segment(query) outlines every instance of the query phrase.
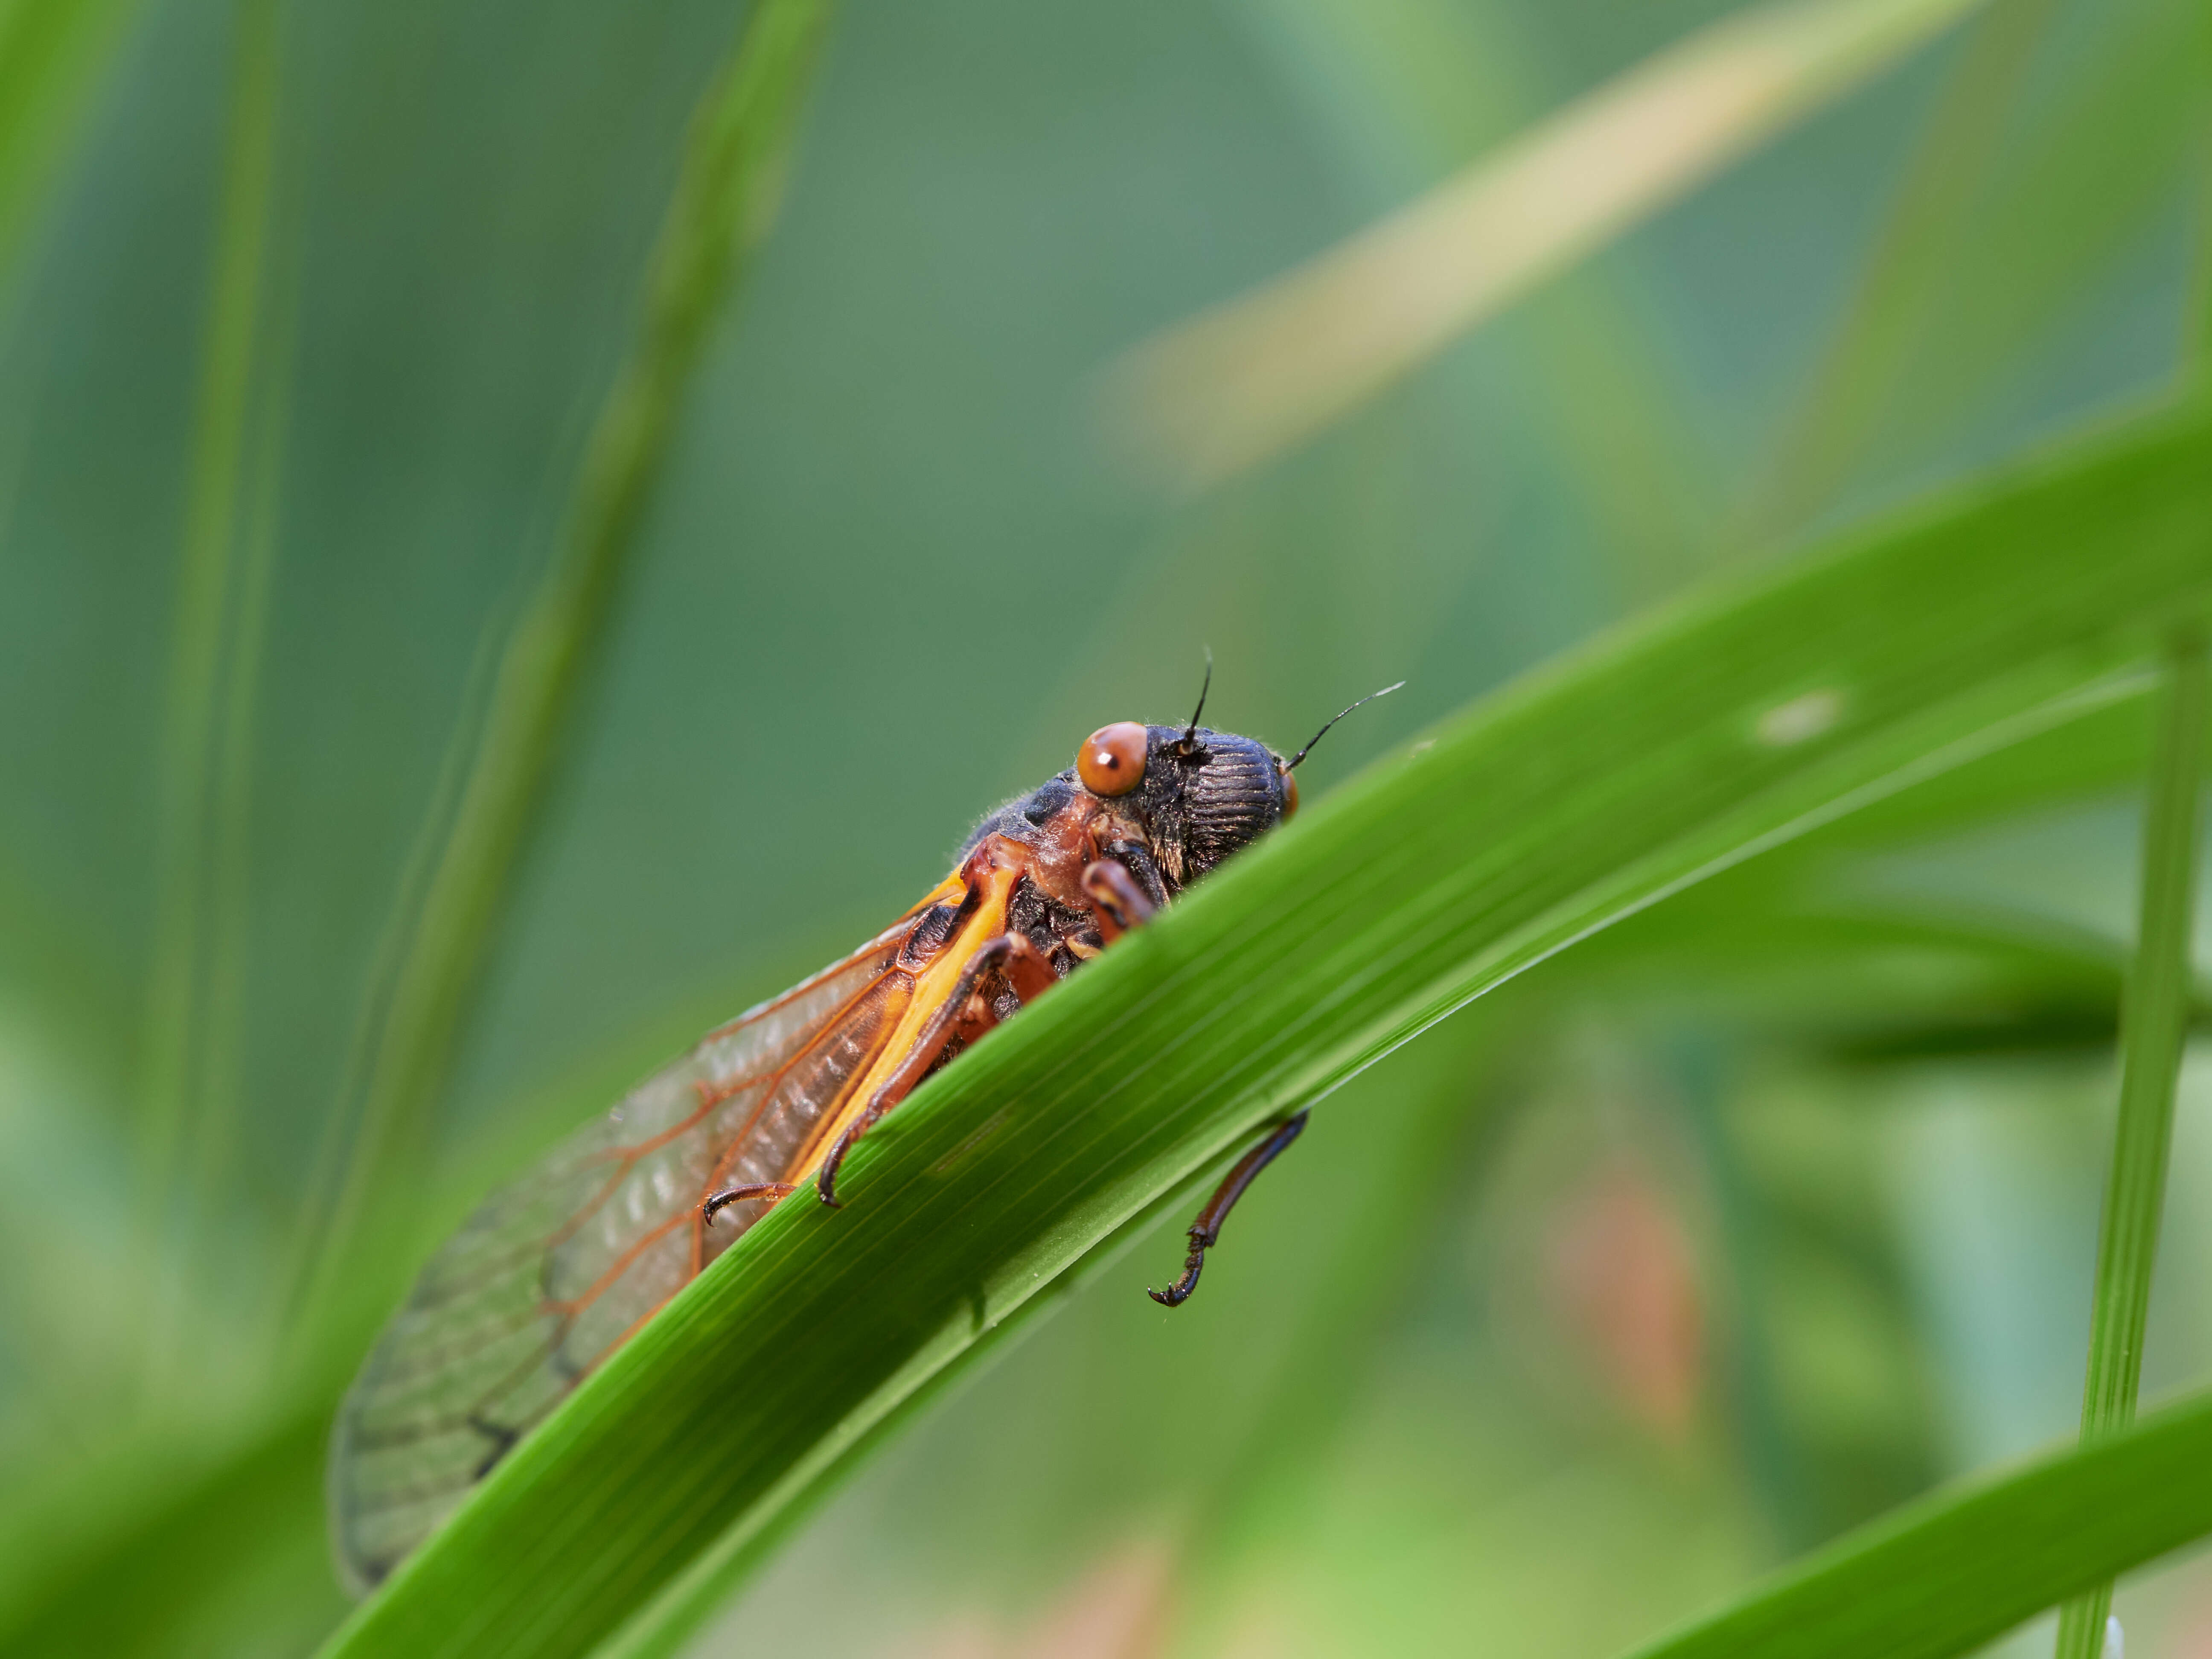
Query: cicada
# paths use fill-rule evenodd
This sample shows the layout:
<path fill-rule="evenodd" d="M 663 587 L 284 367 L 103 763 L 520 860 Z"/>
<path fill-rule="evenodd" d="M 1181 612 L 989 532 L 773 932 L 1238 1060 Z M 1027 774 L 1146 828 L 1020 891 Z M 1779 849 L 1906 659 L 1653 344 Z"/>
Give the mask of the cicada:
<path fill-rule="evenodd" d="M 982 819 L 951 873 L 891 926 L 844 959 L 715 1030 L 481 1206 L 429 1262 L 366 1361 L 338 1413 L 331 1455 L 329 1492 L 337 1555 L 361 1589 L 385 1577 L 567 1393 L 773 1206 L 808 1188 L 834 1206 L 839 1169 L 854 1144 L 927 1076 L 1297 810 L 1295 770 L 1313 744 L 1287 759 L 1256 740 L 1202 727 L 1205 694 L 1184 726 L 1113 723 L 1086 738 L 1073 767 Z M 1278 1126 L 1233 1170 L 1192 1230 L 1183 1276 L 1154 1298 L 1172 1307 L 1188 1297 L 1230 1206 L 1303 1125 L 1303 1114 Z"/>

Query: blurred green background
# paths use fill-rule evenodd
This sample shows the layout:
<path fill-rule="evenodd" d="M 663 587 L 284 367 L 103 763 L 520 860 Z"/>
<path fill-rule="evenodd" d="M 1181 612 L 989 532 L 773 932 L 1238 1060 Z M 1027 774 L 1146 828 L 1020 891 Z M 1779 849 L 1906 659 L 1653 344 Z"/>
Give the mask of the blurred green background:
<path fill-rule="evenodd" d="M 304 1654 L 343 1612 L 321 1535 L 320 1444 L 336 1395 L 428 1249 L 480 1192 L 703 1028 L 852 947 L 927 888 L 982 810 L 1059 769 L 1103 720 L 1180 716 L 1212 650 L 1215 722 L 1287 745 L 1374 684 L 1410 682 L 1316 752 L 1309 792 L 1511 675 L 1693 582 L 2040 441 L 2175 395 L 2194 350 L 2206 84 L 2195 9 L 2175 0 L 1995 0 L 1954 32 L 1493 322 L 1304 451 L 1196 500 L 1169 501 L 1115 468 L 1095 418 L 1099 372 L 1147 335 L 1331 245 L 1546 112 L 1727 9 L 1575 0 L 1146 0 L 1120 7 L 849 3 L 828 33 L 775 228 L 702 362 L 428 1126 L 377 1167 L 331 1270 L 307 1274 L 349 1173 L 379 1004 L 504 630 L 550 556 L 596 407 L 625 350 L 691 109 L 744 15 L 724 0 L 12 0 L 0 13 L 0 1646 L 28 1653 Z M 823 1506 L 698 1651 L 958 1656 L 1508 1652 L 1596 1659 L 1935 1481 L 2073 1429 L 2112 1096 L 2112 1003 L 2131 922 L 2140 708 L 2077 728 L 2108 787 L 2053 799 L 2029 752 L 1844 824 L 1626 925 L 1640 942 L 1519 981 L 1346 1089 L 1245 1207 L 1189 1310 L 1149 1303 L 1181 1240 L 1148 1237 Z M 2186 1075 L 2148 1375 L 2152 1389 L 2212 1366 L 2212 1078 Z M 2132 1651 L 2212 1656 L 2212 1576 L 2183 1564 L 2122 1588 Z M 176 831 L 179 664 L 216 665 L 195 827 Z M 227 575 L 212 622 L 184 574 L 214 522 Z M 186 1060 L 164 1066 L 164 970 L 191 986 Z"/>

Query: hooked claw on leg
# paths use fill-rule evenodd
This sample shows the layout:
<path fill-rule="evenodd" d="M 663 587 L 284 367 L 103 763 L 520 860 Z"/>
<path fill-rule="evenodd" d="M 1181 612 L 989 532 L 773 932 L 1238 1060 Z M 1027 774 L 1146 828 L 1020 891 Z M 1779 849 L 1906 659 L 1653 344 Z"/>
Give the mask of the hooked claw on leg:
<path fill-rule="evenodd" d="M 1165 1290 L 1147 1287 L 1147 1296 L 1161 1305 L 1172 1308 L 1182 1304 L 1194 1292 L 1203 1267 L 1206 1250 L 1218 1241 L 1218 1229 L 1210 1229 L 1200 1224 L 1188 1230 L 1191 1243 L 1182 1275 Z"/>
<path fill-rule="evenodd" d="M 1221 1229 L 1230 1212 L 1258 1175 L 1297 1138 L 1305 1126 L 1308 1114 L 1303 1109 L 1277 1127 L 1266 1140 L 1250 1151 L 1233 1167 L 1188 1231 L 1190 1246 L 1182 1275 L 1165 1291 L 1148 1288 L 1147 1294 L 1161 1306 L 1180 1306 L 1194 1292 L 1203 1266 L 1206 1251 L 1218 1242 Z"/>
<path fill-rule="evenodd" d="M 789 1184 L 771 1182 L 746 1185 L 727 1188 L 712 1194 L 703 1201 L 702 1207 L 703 1222 L 711 1226 L 720 1211 L 732 1204 L 759 1199 L 781 1200 L 797 1190 L 796 1187 Z"/>
<path fill-rule="evenodd" d="M 824 1158 L 815 1182 L 817 1198 L 823 1206 L 833 1208 L 842 1208 L 835 1195 L 835 1184 L 838 1170 L 847 1153 L 862 1129 L 872 1121 L 864 1118 L 841 1135 Z"/>

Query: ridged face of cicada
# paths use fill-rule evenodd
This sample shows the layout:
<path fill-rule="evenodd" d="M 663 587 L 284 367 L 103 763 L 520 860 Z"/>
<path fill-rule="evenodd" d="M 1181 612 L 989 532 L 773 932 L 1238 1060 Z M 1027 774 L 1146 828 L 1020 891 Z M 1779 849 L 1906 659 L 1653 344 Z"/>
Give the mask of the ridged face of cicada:
<path fill-rule="evenodd" d="M 1206 732 L 1203 757 L 1196 766 L 1179 765 L 1186 855 L 1192 877 L 1200 875 L 1272 828 L 1285 817 L 1287 777 L 1279 759 L 1263 745 L 1244 738 Z M 1170 765 L 1177 764 L 1170 744 Z"/>

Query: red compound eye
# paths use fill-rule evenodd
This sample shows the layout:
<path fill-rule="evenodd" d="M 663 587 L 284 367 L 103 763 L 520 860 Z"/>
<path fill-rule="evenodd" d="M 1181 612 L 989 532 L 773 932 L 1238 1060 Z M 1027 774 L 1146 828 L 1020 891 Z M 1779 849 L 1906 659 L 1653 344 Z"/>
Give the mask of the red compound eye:
<path fill-rule="evenodd" d="M 1298 810 L 1299 801 L 1298 788 L 1293 774 L 1285 769 L 1282 774 L 1284 795 L 1280 821 L 1288 822 Z"/>
<path fill-rule="evenodd" d="M 1121 796 L 1136 787 L 1144 775 L 1148 745 L 1147 728 L 1137 722 L 1121 721 L 1102 727 L 1085 741 L 1079 752 L 1077 769 L 1081 782 L 1094 793 L 1103 797 Z"/>

